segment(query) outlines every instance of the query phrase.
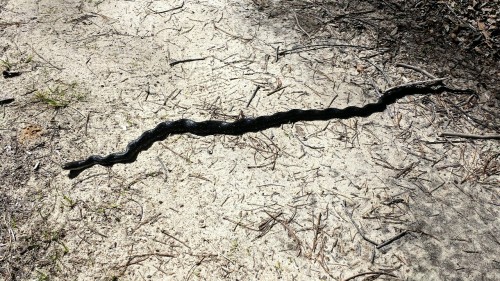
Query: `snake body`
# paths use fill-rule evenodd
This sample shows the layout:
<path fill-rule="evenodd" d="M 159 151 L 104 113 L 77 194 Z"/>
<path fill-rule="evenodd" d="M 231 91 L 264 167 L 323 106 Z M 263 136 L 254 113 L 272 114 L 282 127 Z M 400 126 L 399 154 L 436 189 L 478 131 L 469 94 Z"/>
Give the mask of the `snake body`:
<path fill-rule="evenodd" d="M 140 152 L 147 150 L 156 142 L 165 140 L 168 136 L 188 133 L 200 136 L 217 135 L 240 135 L 251 132 L 256 132 L 290 123 L 301 121 L 315 121 L 335 119 L 346 119 L 354 117 L 367 117 L 376 112 L 383 112 L 389 105 L 406 96 L 425 93 L 440 93 L 444 91 L 463 92 L 468 90 L 460 90 L 450 89 L 443 85 L 443 79 L 436 79 L 406 85 L 390 89 L 384 92 L 377 102 L 367 104 L 361 107 L 349 106 L 341 109 L 335 108 L 300 110 L 302 109 L 295 109 L 266 116 L 261 116 L 254 118 L 242 118 L 233 122 L 210 120 L 198 122 L 187 119 L 181 119 L 174 121 L 168 121 L 160 123 L 153 129 L 145 131 L 142 135 L 128 144 L 125 151 L 102 156 L 93 155 L 83 160 L 66 163 L 62 169 L 70 170 L 69 177 L 73 178 L 77 176 L 83 171 L 95 165 L 110 166 L 119 163 L 131 163 L 136 160 Z"/>

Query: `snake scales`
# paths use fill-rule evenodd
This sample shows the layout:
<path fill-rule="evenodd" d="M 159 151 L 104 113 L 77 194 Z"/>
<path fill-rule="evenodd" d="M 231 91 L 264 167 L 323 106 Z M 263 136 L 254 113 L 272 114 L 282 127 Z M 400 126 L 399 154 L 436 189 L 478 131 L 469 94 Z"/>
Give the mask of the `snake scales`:
<path fill-rule="evenodd" d="M 469 90 L 450 89 L 443 84 L 444 78 L 412 83 L 390 89 L 384 92 L 377 102 L 367 104 L 361 107 L 349 106 L 342 109 L 333 108 L 304 110 L 294 109 L 284 112 L 280 112 L 267 116 L 261 116 L 254 118 L 244 118 L 231 122 L 211 120 L 197 122 L 187 119 L 181 119 L 174 121 L 168 121 L 160 123 L 153 129 L 146 131 L 139 137 L 128 144 L 125 151 L 102 156 L 93 155 L 83 160 L 70 162 L 63 165 L 63 169 L 70 170 L 69 177 L 74 179 L 83 171 L 95 165 L 110 166 L 119 163 L 130 163 L 136 160 L 140 152 L 147 150 L 156 142 L 165 140 L 168 136 L 172 135 L 189 133 L 200 136 L 215 135 L 240 135 L 250 132 L 256 132 L 290 123 L 301 121 L 314 121 L 336 119 L 346 119 L 354 117 L 366 117 L 377 112 L 383 112 L 387 107 L 403 97 L 411 95 L 428 93 L 457 92 L 470 93 Z"/>

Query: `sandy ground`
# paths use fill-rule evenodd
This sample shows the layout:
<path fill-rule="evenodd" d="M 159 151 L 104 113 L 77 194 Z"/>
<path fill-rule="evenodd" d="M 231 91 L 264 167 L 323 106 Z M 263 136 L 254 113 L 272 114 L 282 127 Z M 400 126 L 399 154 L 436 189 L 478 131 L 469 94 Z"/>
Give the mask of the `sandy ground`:
<path fill-rule="evenodd" d="M 162 121 L 187 118 L 199 121 L 208 119 L 233 120 L 297 108 L 343 107 L 377 101 L 378 91 L 407 82 L 426 79 L 422 74 L 387 63 L 377 50 L 359 48 L 373 43 L 369 33 L 351 34 L 329 27 L 320 31 L 307 29 L 307 17 L 289 21 L 277 16 L 283 12 L 279 2 L 241 1 L 201 1 L 1 0 L 0 5 L 0 58 L 4 67 L 23 73 L 17 77 L 1 79 L 0 98 L 13 97 L 15 101 L 0 108 L 1 201 L 0 274 L 7 280 L 344 280 L 400 279 L 405 280 L 499 280 L 499 148 L 496 140 L 443 139 L 438 136 L 443 130 L 479 134 L 486 132 L 464 116 L 452 116 L 444 109 L 448 95 L 407 97 L 380 114 L 342 121 L 304 122 L 236 137 L 183 135 L 171 137 L 142 153 L 134 164 L 92 168 L 71 181 L 60 167 L 66 162 L 123 150 L 128 142 Z M 329 44 L 347 44 L 359 47 L 329 48 L 276 57 L 276 51 L 307 45 L 312 34 L 330 33 Z M 249 105 L 249 101 L 257 85 L 261 87 Z M 201 59 L 172 65 L 175 60 Z M 492 98 L 481 92 L 480 101 Z M 457 97 L 466 104 L 471 97 Z M 419 66 L 432 71 L 423 61 Z"/>

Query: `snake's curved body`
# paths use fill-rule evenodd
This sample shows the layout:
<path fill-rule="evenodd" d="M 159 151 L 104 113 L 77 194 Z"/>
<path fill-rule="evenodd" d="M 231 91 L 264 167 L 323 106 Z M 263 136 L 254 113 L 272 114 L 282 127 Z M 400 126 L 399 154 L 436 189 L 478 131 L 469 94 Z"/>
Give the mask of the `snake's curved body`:
<path fill-rule="evenodd" d="M 444 91 L 461 92 L 464 91 L 450 89 L 442 84 L 443 79 L 438 79 L 409 84 L 405 86 L 393 88 L 385 91 L 376 103 L 370 103 L 361 107 L 351 106 L 341 109 L 334 108 L 302 110 L 300 109 L 294 109 L 284 112 L 280 112 L 267 116 L 261 116 L 254 118 L 243 118 L 233 122 L 229 122 L 212 120 L 197 122 L 187 119 L 182 119 L 174 121 L 168 121 L 160 123 L 153 129 L 146 131 L 138 138 L 130 142 L 127 146 L 125 151 L 102 156 L 93 155 L 83 160 L 66 163 L 62 168 L 70 171 L 69 177 L 73 178 L 79 175 L 82 171 L 95 165 L 110 166 L 119 163 L 130 163 L 136 160 L 140 152 L 147 150 L 156 142 L 165 140 L 168 136 L 172 135 L 189 133 L 200 136 L 215 135 L 240 135 L 251 132 L 256 132 L 290 123 L 294 123 L 300 121 L 314 121 L 336 119 L 346 119 L 354 117 L 367 117 L 374 113 L 384 111 L 389 105 L 406 96 L 422 93 L 439 93 Z"/>

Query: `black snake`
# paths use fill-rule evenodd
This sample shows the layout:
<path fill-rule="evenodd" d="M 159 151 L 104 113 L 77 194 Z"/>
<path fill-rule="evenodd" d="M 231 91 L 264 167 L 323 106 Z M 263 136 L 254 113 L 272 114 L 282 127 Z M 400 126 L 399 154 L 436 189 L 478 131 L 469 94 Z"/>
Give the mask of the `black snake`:
<path fill-rule="evenodd" d="M 261 116 L 254 118 L 242 118 L 232 122 L 210 120 L 198 122 L 187 119 L 182 119 L 174 121 L 168 121 L 160 123 L 153 129 L 146 131 L 139 137 L 128 144 L 125 151 L 102 156 L 93 155 L 84 160 L 75 161 L 64 164 L 63 169 L 70 170 L 69 177 L 74 178 L 86 169 L 95 165 L 110 166 L 119 163 L 130 163 L 136 160 L 140 152 L 147 150 L 156 142 L 165 140 L 168 136 L 172 135 L 189 133 L 200 136 L 215 135 L 240 135 L 250 132 L 256 132 L 290 123 L 301 121 L 312 121 L 336 119 L 346 119 L 354 117 L 367 117 L 374 113 L 384 111 L 389 105 L 406 96 L 417 94 L 432 93 L 441 93 L 445 91 L 457 93 L 470 93 L 470 90 L 464 90 L 450 89 L 443 84 L 443 78 L 412 83 L 390 89 L 384 92 L 376 103 L 370 103 L 361 107 L 349 106 L 342 109 L 333 108 L 304 110 L 294 109 L 284 112 L 280 112 L 267 116 Z"/>

